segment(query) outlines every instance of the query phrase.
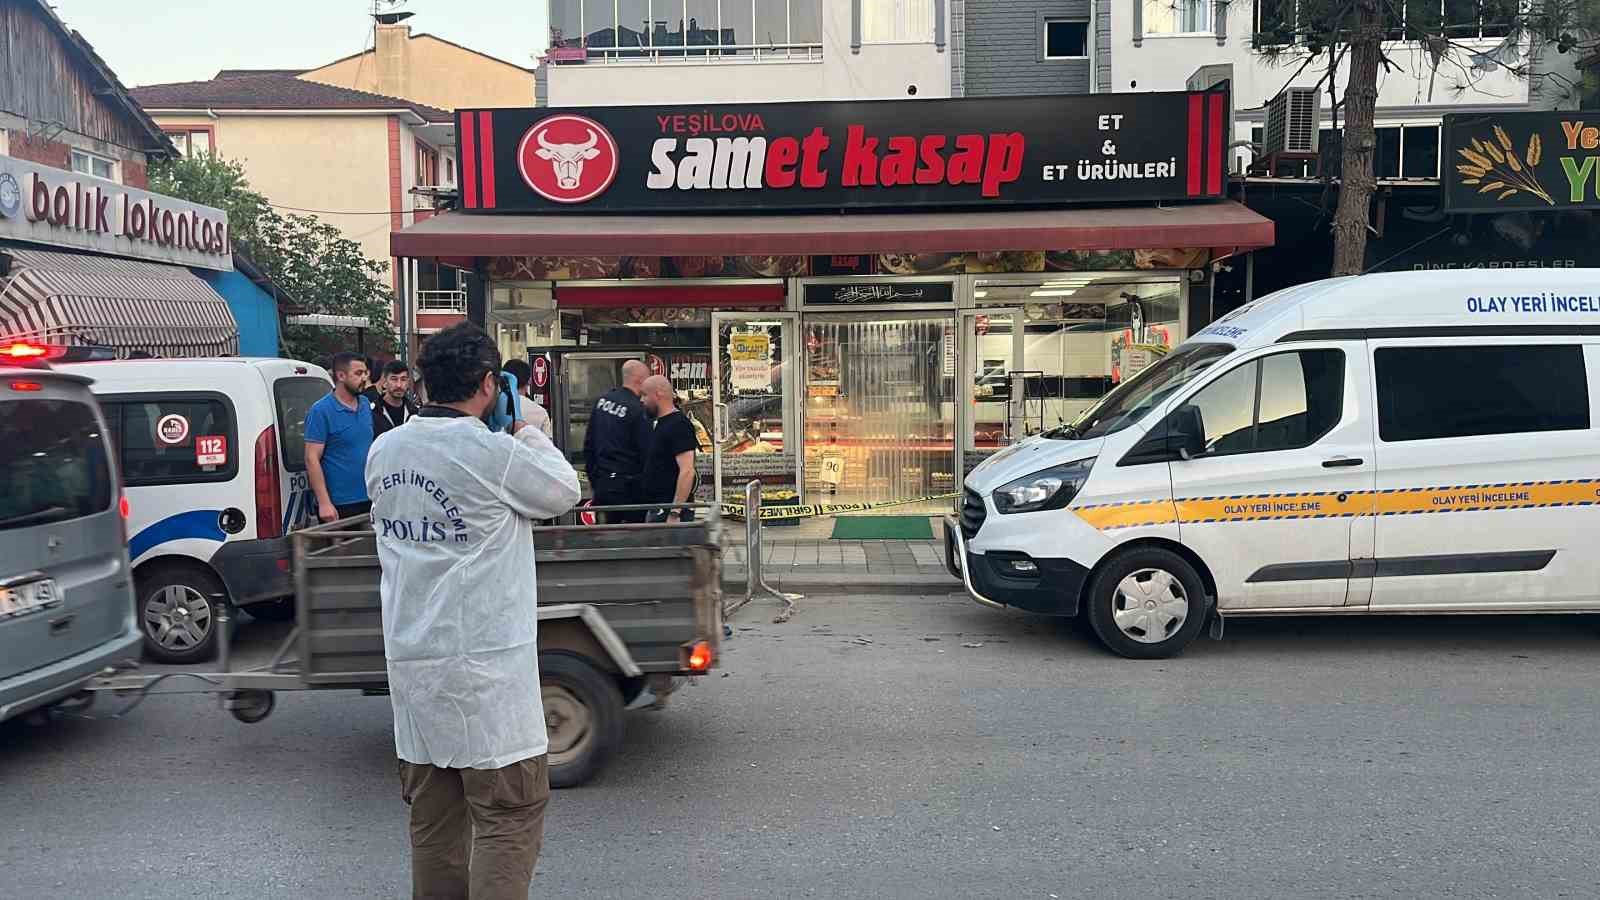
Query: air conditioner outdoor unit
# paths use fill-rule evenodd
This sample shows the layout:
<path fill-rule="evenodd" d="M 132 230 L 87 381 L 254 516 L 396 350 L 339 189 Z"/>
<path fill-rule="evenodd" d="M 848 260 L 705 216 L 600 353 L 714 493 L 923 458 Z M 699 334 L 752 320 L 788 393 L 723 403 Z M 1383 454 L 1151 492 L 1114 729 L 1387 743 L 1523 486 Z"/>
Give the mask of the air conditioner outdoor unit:
<path fill-rule="evenodd" d="M 1275 153 L 1295 153 L 1312 154 L 1317 152 L 1320 124 L 1319 91 L 1313 87 L 1289 87 L 1273 98 L 1267 105 L 1263 152 L 1269 156 Z"/>

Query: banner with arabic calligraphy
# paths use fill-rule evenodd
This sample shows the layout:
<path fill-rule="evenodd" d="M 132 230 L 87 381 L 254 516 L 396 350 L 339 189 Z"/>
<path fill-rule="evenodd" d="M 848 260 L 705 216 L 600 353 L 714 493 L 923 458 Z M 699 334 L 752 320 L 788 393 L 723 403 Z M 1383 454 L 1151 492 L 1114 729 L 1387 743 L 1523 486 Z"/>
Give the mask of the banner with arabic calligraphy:
<path fill-rule="evenodd" d="M 925 282 L 859 282 L 828 284 L 809 284 L 805 286 L 804 301 L 807 306 L 846 306 L 876 304 L 950 305 L 953 301 L 954 282 L 948 281 L 929 281 Z"/>

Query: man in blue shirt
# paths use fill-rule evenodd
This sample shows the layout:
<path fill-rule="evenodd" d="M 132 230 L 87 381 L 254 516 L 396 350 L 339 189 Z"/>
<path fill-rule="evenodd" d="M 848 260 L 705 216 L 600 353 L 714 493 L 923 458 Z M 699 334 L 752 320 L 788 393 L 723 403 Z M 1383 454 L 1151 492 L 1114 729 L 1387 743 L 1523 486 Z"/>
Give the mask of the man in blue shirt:
<path fill-rule="evenodd" d="M 322 523 L 368 513 L 370 507 L 365 478 L 365 465 L 373 437 L 373 410 L 363 393 L 367 386 L 368 370 L 366 362 L 358 354 L 343 352 L 333 357 L 334 390 L 311 407 L 305 420 L 305 453 L 308 478 L 318 505 L 318 518 Z"/>

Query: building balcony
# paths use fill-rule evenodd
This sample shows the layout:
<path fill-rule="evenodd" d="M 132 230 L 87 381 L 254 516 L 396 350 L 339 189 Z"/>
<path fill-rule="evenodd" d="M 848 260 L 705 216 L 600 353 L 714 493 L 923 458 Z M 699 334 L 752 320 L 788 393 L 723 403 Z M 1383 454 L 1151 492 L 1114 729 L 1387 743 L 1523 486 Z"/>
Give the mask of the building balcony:
<path fill-rule="evenodd" d="M 420 314 L 446 314 L 465 315 L 467 298 L 465 290 L 418 290 L 416 294 L 416 311 Z"/>
<path fill-rule="evenodd" d="M 821 62 L 823 58 L 823 43 L 759 44 L 729 44 L 701 47 L 663 46 L 613 47 L 564 47 L 550 49 L 547 59 L 560 66 L 579 64 L 627 65 L 671 64 L 676 65 L 697 65 L 778 62 Z"/>

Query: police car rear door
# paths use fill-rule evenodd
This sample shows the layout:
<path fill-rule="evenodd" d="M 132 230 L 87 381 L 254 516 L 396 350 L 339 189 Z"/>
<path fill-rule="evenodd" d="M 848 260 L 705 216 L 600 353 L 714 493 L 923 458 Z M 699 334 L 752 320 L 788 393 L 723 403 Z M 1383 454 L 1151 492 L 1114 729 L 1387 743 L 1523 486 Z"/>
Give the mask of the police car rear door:
<path fill-rule="evenodd" d="M 1200 431 L 1199 452 L 1170 463 L 1180 539 L 1213 570 L 1221 609 L 1337 607 L 1365 602 L 1367 581 L 1354 559 L 1370 556 L 1370 517 L 1362 515 L 1374 484 L 1372 422 L 1366 398 L 1367 364 L 1364 343 L 1358 341 L 1297 344 L 1267 348 L 1234 364 L 1173 408 L 1169 422 L 1187 419 L 1189 429 Z"/>

